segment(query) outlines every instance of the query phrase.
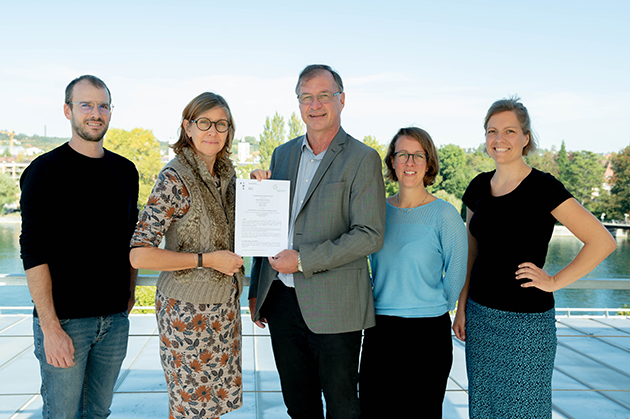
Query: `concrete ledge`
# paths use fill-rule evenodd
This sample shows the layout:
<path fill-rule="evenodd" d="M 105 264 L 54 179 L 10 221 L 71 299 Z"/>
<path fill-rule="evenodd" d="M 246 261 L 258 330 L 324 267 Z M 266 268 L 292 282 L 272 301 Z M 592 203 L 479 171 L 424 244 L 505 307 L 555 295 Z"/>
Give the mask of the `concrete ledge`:
<path fill-rule="evenodd" d="M 0 274 L 0 286 L 6 285 L 9 286 L 27 286 L 27 283 L 25 274 Z M 138 275 L 137 285 L 144 286 L 155 286 L 157 281 L 158 275 Z M 244 285 L 249 287 L 250 281 L 250 277 L 244 277 Z"/>
<path fill-rule="evenodd" d="M 630 278 L 616 278 L 612 279 L 608 278 L 589 278 L 587 279 L 582 279 L 566 287 L 565 289 L 601 289 L 624 290 L 630 290 Z M 9 286 L 26 286 L 27 284 L 25 274 L 0 274 L 0 286 L 6 285 Z M 157 281 L 157 275 L 139 275 L 137 285 L 144 286 L 155 286 Z M 250 283 L 250 277 L 245 277 L 244 281 L 244 285 L 248 286 Z"/>

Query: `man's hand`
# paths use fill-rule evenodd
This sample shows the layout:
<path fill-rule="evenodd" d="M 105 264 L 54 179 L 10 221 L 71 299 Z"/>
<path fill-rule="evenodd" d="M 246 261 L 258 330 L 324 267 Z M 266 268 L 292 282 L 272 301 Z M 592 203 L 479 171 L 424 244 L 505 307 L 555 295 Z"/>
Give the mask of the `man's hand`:
<path fill-rule="evenodd" d="M 250 179 L 255 179 L 259 181 L 262 180 L 270 179 L 271 177 L 271 172 L 270 170 L 266 170 L 256 169 L 250 173 Z"/>
<path fill-rule="evenodd" d="M 295 250 L 285 249 L 273 257 L 268 257 L 269 262 L 274 270 L 284 274 L 290 274 L 294 273 L 298 271 L 298 251 Z"/>
<path fill-rule="evenodd" d="M 48 264 L 43 264 L 25 270 L 29 289 L 39 317 L 39 322 L 44 338 L 44 348 L 46 356 L 46 360 L 50 365 L 60 368 L 67 368 L 75 365 L 74 358 L 74 347 L 71 339 L 61 326 L 54 308 L 52 297 L 52 283 Z"/>
<path fill-rule="evenodd" d="M 60 368 L 67 368 L 75 365 L 74 358 L 74 349 L 72 340 L 66 332 L 58 325 L 46 329 L 42 329 L 44 336 L 44 348 L 46 356 L 46 361 L 52 366 Z"/>
<path fill-rule="evenodd" d="M 256 324 L 259 328 L 263 329 L 267 326 L 264 325 L 267 323 L 267 320 L 263 318 L 257 321 L 254 321 L 255 310 L 257 298 L 254 297 L 249 299 L 249 306 L 251 318 L 255 325 Z"/>

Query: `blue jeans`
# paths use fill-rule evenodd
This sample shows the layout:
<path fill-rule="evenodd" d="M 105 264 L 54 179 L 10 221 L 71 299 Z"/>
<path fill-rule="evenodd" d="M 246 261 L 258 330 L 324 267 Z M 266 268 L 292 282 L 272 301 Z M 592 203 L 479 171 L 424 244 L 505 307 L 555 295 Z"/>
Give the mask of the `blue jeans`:
<path fill-rule="evenodd" d="M 74 356 L 75 365 L 68 368 L 57 368 L 47 363 L 43 340 L 43 334 L 37 317 L 33 318 L 35 356 L 39 359 L 42 382 L 41 393 L 43 401 L 43 419 L 80 419 L 84 418 L 105 419 L 111 414 L 109 409 L 113 396 L 114 386 L 127 350 L 129 326 L 128 314 L 125 312 L 116 314 L 98 317 L 60 320 L 61 326 L 72 340 L 75 351 Z"/>

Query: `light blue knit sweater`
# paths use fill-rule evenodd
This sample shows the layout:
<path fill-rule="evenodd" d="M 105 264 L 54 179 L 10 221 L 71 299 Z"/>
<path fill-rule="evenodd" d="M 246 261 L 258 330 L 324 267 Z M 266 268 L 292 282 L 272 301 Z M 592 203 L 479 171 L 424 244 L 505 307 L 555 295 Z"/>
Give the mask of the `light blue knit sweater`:
<path fill-rule="evenodd" d="M 465 280 L 467 265 L 467 235 L 465 226 L 458 212 L 449 202 L 438 199 L 428 204 L 408 210 L 397 208 L 388 203 L 384 244 L 381 250 L 370 257 L 376 314 L 403 317 L 436 317 L 454 309 Z"/>

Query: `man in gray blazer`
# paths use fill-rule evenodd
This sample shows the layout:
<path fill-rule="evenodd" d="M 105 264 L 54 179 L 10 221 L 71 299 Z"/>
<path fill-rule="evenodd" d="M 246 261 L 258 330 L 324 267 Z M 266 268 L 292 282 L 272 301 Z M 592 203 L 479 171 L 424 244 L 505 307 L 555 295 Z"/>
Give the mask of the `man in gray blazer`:
<path fill-rule="evenodd" d="M 291 180 L 289 247 L 273 257 L 255 259 L 252 270 L 249 303 L 253 321 L 260 327 L 269 324 L 274 355 L 281 382 L 284 400 L 291 418 L 324 418 L 321 393 L 323 388 L 328 419 L 353 419 L 361 416 L 357 394 L 358 367 L 362 330 L 374 326 L 374 306 L 366 256 L 382 248 L 385 222 L 385 194 L 380 158 L 376 151 L 353 138 L 341 128 L 340 115 L 345 103 L 342 79 L 333 69 L 324 65 L 309 65 L 300 74 L 296 88 L 302 118 L 307 127 L 307 133 L 280 146 L 273 153 L 270 170 L 252 172 L 251 178 Z"/>

